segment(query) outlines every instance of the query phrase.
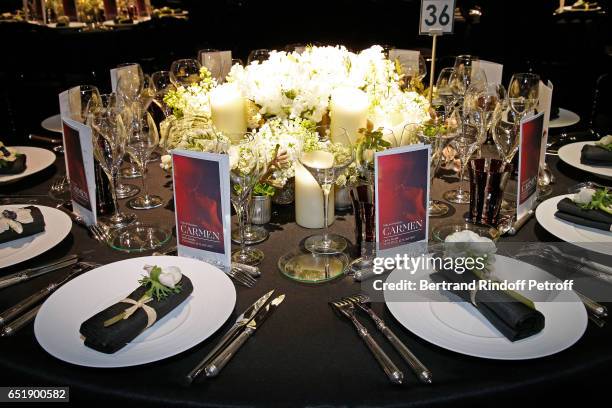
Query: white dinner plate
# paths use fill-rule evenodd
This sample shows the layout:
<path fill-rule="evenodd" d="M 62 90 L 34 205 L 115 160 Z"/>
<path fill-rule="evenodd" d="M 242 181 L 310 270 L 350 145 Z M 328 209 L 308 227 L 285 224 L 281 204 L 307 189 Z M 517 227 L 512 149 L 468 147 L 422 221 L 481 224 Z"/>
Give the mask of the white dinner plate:
<path fill-rule="evenodd" d="M 32 205 L 40 209 L 45 221 L 45 231 L 31 236 L 0 244 L 0 268 L 7 267 L 25 261 L 43 253 L 60 243 L 69 233 L 72 227 L 72 222 L 68 215 L 57 209 L 49 207 L 36 205 Z M 31 205 L 24 204 L 18 205 L 6 205 L 0 206 L 0 213 L 5 209 L 26 207 Z"/>
<path fill-rule="evenodd" d="M 584 145 L 596 143 L 593 141 L 588 142 L 580 142 L 568 144 L 561 147 L 558 151 L 558 155 L 560 159 L 571 166 L 604 178 L 612 179 L 612 162 L 610 166 L 593 166 L 580 163 L 581 151 Z"/>
<path fill-rule="evenodd" d="M 12 181 L 18 180 L 43 170 L 51 165 L 55 162 L 56 158 L 55 154 L 51 151 L 41 148 L 26 146 L 11 146 L 18 151 L 26 155 L 26 167 L 25 171 L 19 174 L 7 175 L 0 175 L 0 184 L 6 183 Z"/>
<path fill-rule="evenodd" d="M 545 326 L 542 331 L 530 337 L 512 342 L 505 337 L 469 303 L 460 301 L 407 301 L 399 302 L 386 300 L 386 304 L 393 315 L 404 327 L 423 339 L 440 347 L 459 353 L 476 357 L 501 360 L 523 360 L 543 357 L 557 353 L 571 346 L 581 338 L 587 326 L 587 313 L 582 303 L 574 292 L 563 291 L 557 292 L 552 302 L 535 302 L 536 307 L 545 317 Z M 518 260 L 498 255 L 494 270 L 497 276 L 511 280 L 522 279 L 536 279 L 546 276 L 548 280 L 558 280 L 539 268 Z M 400 280 L 406 271 L 395 270 L 389 277 L 387 282 L 394 282 Z M 424 276 L 432 271 L 417 271 Z M 448 295 L 452 299 L 460 299 L 453 295 Z"/>
<path fill-rule="evenodd" d="M 62 115 L 59 114 L 48 117 L 41 122 L 41 127 L 49 131 L 58 133 L 62 133 L 62 125 L 61 116 Z"/>
<path fill-rule="evenodd" d="M 565 220 L 560 219 L 554 216 L 557 209 L 558 202 L 565 198 L 571 198 L 574 194 L 568 194 L 551 198 L 541 203 L 536 210 L 536 218 L 539 224 L 550 233 L 562 240 L 586 249 L 605 254 L 612 255 L 612 232 L 610 232 L 578 225 Z"/>
<path fill-rule="evenodd" d="M 559 115 L 556 119 L 551 119 L 549 123 L 549 128 L 557 128 L 568 127 L 577 124 L 580 120 L 580 116 L 573 112 L 563 108 L 559 108 Z"/>
<path fill-rule="evenodd" d="M 70 23 L 66 26 L 67 25 L 59 26 L 58 28 L 57 23 L 50 23 L 46 25 L 51 28 L 66 29 L 77 29 L 86 27 L 86 24 L 82 22 L 68 22 Z"/>
<path fill-rule="evenodd" d="M 129 259 L 109 264 L 88 272 L 67 283 L 50 296 L 38 313 L 34 325 L 35 336 L 42 347 L 53 356 L 68 363 L 91 367 L 124 367 L 145 364 L 171 357 L 197 345 L 217 331 L 230 316 L 235 306 L 236 296 L 234 285 L 225 273 L 210 264 L 194 259 L 171 256 L 148 256 Z M 193 282 L 193 291 L 190 297 L 170 313 L 142 333 L 126 346 L 113 354 L 99 352 L 85 346 L 79 331 L 80 325 L 90 317 L 121 300 L 138 287 L 138 281 L 144 273 L 143 266 L 147 265 L 176 266 Z"/>

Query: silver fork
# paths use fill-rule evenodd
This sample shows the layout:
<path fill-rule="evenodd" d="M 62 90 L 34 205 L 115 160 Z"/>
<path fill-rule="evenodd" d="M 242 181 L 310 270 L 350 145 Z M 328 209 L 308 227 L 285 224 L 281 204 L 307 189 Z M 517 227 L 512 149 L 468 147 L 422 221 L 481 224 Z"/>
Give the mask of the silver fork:
<path fill-rule="evenodd" d="M 53 183 L 50 188 L 50 192 L 54 194 L 59 194 L 65 191 L 65 186 L 68 184 L 66 175 L 56 179 Z"/>
<path fill-rule="evenodd" d="M 365 327 L 358 320 L 355 315 L 354 306 L 352 302 L 346 300 L 332 301 L 330 304 L 333 309 L 348 318 L 354 325 L 359 335 L 364 341 L 391 382 L 395 384 L 402 384 L 404 375 L 397 367 L 369 333 Z"/>
<path fill-rule="evenodd" d="M 234 267 L 227 268 L 226 274 L 238 282 L 249 288 L 251 288 L 255 285 L 256 281 L 254 278 L 243 271 L 239 269 Z"/>
<path fill-rule="evenodd" d="M 110 235 L 107 229 L 105 229 L 100 223 L 89 226 L 88 228 L 93 238 L 102 243 L 107 243 L 109 240 Z"/>
<path fill-rule="evenodd" d="M 369 296 L 361 294 L 351 296 L 341 299 L 351 302 L 370 316 L 376 326 L 385 336 L 402 357 L 409 365 L 421 382 L 428 384 L 432 383 L 432 376 L 431 372 L 408 348 L 393 332 L 375 312 L 371 308 L 369 304 L 370 300 Z"/>

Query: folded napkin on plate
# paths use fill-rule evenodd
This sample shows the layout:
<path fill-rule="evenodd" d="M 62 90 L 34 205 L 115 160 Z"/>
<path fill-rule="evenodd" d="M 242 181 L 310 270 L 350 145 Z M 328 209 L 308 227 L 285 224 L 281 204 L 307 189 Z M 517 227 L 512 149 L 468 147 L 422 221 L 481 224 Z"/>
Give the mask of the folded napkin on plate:
<path fill-rule="evenodd" d="M 545 327 L 545 319 L 543 314 L 516 300 L 504 291 L 494 290 L 477 290 L 474 299 L 476 309 L 498 330 L 509 340 L 513 342 L 539 333 Z M 467 271 L 462 274 L 456 273 L 452 270 L 441 270 L 429 276 L 435 282 L 467 283 L 479 280 L 476 276 Z M 472 304 L 472 295 L 470 291 L 453 291 L 453 293 Z"/>
<path fill-rule="evenodd" d="M 26 154 L 20 154 L 16 156 L 15 160 L 11 161 L 4 160 L 0 159 L 1 163 L 0 164 L 0 175 L 7 175 L 18 174 L 24 172 L 26 168 Z"/>
<path fill-rule="evenodd" d="M 26 206 L 26 207 L 10 209 L 0 212 L 0 232 L 0 244 L 26 237 L 45 231 L 45 222 L 44 217 L 39 209 L 34 206 Z M 14 216 L 5 211 L 19 211 L 21 210 L 29 210 L 29 214 L 32 218 L 32 222 L 18 222 L 23 219 L 21 215 L 18 216 L 15 221 L 20 223 L 22 230 L 20 233 L 15 230 L 8 221 L 13 220 Z"/>
<path fill-rule="evenodd" d="M 149 322 L 149 316 L 143 308 L 138 308 L 130 317 L 104 328 L 104 322 L 114 317 L 135 304 L 133 303 L 119 302 L 96 314 L 81 324 L 80 332 L 85 339 L 85 345 L 95 350 L 105 353 L 112 354 L 124 347 L 146 329 Z M 193 291 L 193 284 L 184 274 L 179 282 L 182 291 L 170 295 L 159 301 L 155 298 L 144 305 L 154 310 L 156 315 L 156 321 L 160 320 L 187 299 Z M 137 302 L 148 289 L 144 286 L 140 286 L 126 297 Z"/>
<path fill-rule="evenodd" d="M 565 198 L 557 204 L 557 211 L 554 215 L 559 218 L 579 225 L 608 231 L 612 231 L 612 215 L 598 209 L 583 209 L 580 207 L 569 198 Z"/>
<path fill-rule="evenodd" d="M 581 158 L 580 160 L 582 164 L 590 165 L 605 166 L 612 166 L 612 152 L 602 147 L 595 145 L 587 144 L 582 147 L 581 153 Z"/>

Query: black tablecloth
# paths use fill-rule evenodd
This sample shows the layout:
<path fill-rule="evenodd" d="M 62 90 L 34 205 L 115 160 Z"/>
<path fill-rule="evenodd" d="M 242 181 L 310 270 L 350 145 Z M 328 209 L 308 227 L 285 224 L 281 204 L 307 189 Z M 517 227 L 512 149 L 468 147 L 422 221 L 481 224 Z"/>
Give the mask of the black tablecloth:
<path fill-rule="evenodd" d="M 118 369 L 93 369 L 67 364 L 47 354 L 34 339 L 32 324 L 10 338 L 0 340 L 0 385 L 58 385 L 71 387 L 71 400 L 76 401 L 103 401 L 114 401 L 135 406 L 150 404 L 162 406 L 315 406 L 407 406 L 472 404 L 476 398 L 486 401 L 485 405 L 517 405 L 521 400 L 534 401 L 534 393 L 577 394 L 606 380 L 603 374 L 612 367 L 612 327 L 598 328 L 590 323 L 583 338 L 572 347 L 554 356 L 526 361 L 496 361 L 469 357 L 439 348 L 413 335 L 396 322 L 384 305 L 375 303 L 374 308 L 398 335 L 433 372 L 434 385 L 421 385 L 395 352 L 379 334 L 374 334 L 383 347 L 402 368 L 407 376 L 403 386 L 391 386 L 351 324 L 332 313 L 327 301 L 359 291 L 360 286 L 349 278 L 315 286 L 298 284 L 283 277 L 276 268 L 276 260 L 313 232 L 295 225 L 292 210 L 274 206 L 270 239 L 258 246 L 267 256 L 261 266 L 262 275 L 254 289 L 238 287 L 236 311 L 240 312 L 272 287 L 287 295 L 285 302 L 227 366 L 218 378 L 182 388 L 178 382 L 213 346 L 236 315 L 215 335 L 192 349 L 167 360 L 138 367 Z M 105 263 L 129 257 L 95 242 L 82 227 L 74 225 L 70 235 L 53 250 L 19 266 L 24 267 L 71 253 L 80 253 L 89 259 Z M 46 193 L 53 177 L 63 173 L 64 162 L 59 158 L 53 168 L 12 185 L 0 187 L 0 193 Z M 59 271 L 23 284 L 0 291 L 0 309 L 4 309 L 66 272 Z M 549 156 L 549 163 L 557 178 L 553 193 L 562 194 L 573 184 L 586 177 Z M 557 240 L 531 219 L 516 236 L 502 239 L 510 241 L 553 241 Z M 151 190 L 167 199 L 171 196 L 168 176 L 162 174 L 156 163 L 151 165 L 150 180 Z M 333 226 L 334 231 L 354 240 L 352 214 L 339 215 Z M 157 219 L 171 226 L 174 219 L 170 209 L 137 212 L 141 219 Z M 431 221 L 434 226 L 461 217 L 467 210 L 467 206 L 454 205 L 455 211 L 447 217 Z M 447 181 L 436 180 L 434 199 L 450 186 Z M 53 204 L 51 199 L 39 198 L 38 204 Z M 16 270 L 12 267 L 0 271 L 1 275 Z M 362 319 L 371 330 L 376 331 L 369 321 Z"/>

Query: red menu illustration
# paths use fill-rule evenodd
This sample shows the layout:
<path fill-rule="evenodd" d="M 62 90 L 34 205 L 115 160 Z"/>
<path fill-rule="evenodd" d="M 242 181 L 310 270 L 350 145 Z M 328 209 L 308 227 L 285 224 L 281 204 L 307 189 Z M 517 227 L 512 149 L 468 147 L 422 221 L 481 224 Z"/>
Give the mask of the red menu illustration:
<path fill-rule="evenodd" d="M 87 210 L 92 211 L 92 206 L 88 186 L 85 165 L 84 163 L 79 131 L 74 129 L 64 122 L 63 124 L 64 138 L 64 148 L 69 180 L 70 180 L 70 190 L 72 199 Z"/>
<path fill-rule="evenodd" d="M 540 153 L 544 122 L 544 116 L 542 111 L 539 114 L 525 118 L 521 121 L 519 153 L 519 171 L 517 195 L 517 219 L 522 218 L 528 211 L 532 209 L 537 199 L 537 189 L 540 161 Z"/>
<path fill-rule="evenodd" d="M 389 150 L 376 154 L 376 162 L 375 166 L 376 180 L 377 250 L 384 250 L 427 240 L 428 232 L 429 163 L 430 157 L 430 149 L 428 145 L 413 145 Z"/>
<path fill-rule="evenodd" d="M 182 151 L 173 151 L 173 168 L 176 226 L 179 254 L 211 261 L 215 263 L 228 264 L 229 256 L 229 215 L 229 180 L 227 176 L 229 172 L 227 155 L 222 155 Z"/>

